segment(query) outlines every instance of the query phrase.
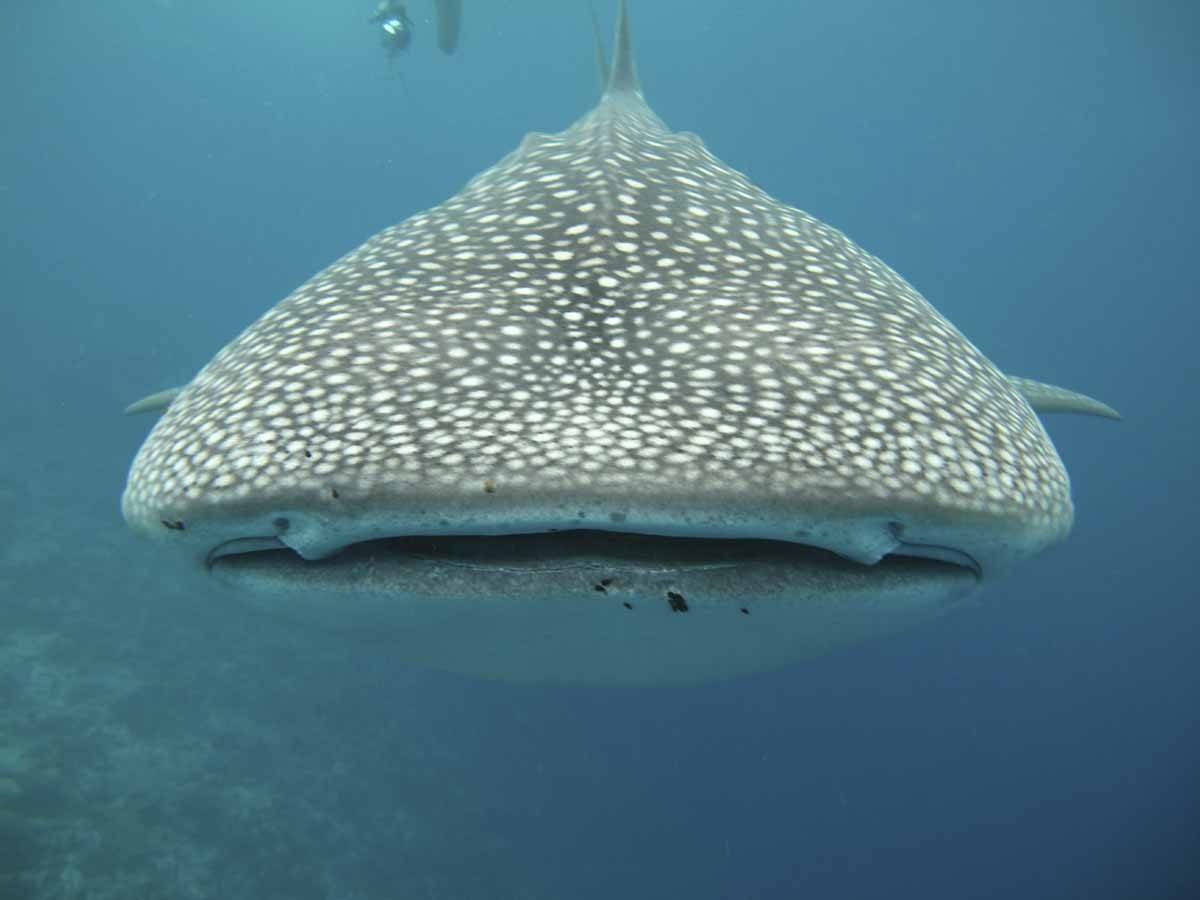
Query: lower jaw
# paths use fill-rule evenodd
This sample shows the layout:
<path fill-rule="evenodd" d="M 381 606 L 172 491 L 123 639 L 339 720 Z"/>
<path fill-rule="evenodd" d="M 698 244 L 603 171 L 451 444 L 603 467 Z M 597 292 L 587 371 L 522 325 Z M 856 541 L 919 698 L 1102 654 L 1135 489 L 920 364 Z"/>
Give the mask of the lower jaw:
<path fill-rule="evenodd" d="M 775 668 L 945 613 L 974 593 L 980 580 L 972 569 L 932 559 L 889 557 L 872 566 L 860 565 L 815 548 L 775 541 L 674 538 L 599 532 L 526 535 L 410 537 L 358 543 L 326 559 L 311 562 L 283 549 L 220 556 L 210 561 L 212 575 L 239 590 L 255 606 L 283 616 L 319 624 L 323 629 L 369 636 L 402 659 L 436 668 L 516 681 L 647 684 L 704 682 Z"/>

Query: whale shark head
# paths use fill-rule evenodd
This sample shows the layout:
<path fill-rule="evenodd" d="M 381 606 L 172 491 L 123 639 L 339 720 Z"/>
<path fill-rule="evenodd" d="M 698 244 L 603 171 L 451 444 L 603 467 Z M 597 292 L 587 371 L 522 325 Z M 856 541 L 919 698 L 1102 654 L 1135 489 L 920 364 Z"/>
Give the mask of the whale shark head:
<path fill-rule="evenodd" d="M 261 605 L 382 636 L 406 659 L 456 670 L 521 679 L 648 683 L 713 679 L 769 668 L 945 611 L 1068 532 L 1073 517 L 1067 474 L 1039 420 L 1015 385 L 893 270 L 834 228 L 771 197 L 711 154 L 696 136 L 670 131 L 647 105 L 636 77 L 623 1 L 612 68 L 599 104 L 563 133 L 528 135 L 519 148 L 440 205 L 382 232 L 310 279 L 220 351 L 170 405 L 135 458 L 122 504 L 129 525 L 172 545 Z"/>

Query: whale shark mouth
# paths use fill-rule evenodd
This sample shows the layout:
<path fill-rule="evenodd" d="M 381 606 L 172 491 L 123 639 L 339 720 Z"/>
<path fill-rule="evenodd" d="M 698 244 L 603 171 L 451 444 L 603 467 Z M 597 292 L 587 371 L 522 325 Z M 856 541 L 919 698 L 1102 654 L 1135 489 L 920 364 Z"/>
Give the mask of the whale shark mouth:
<path fill-rule="evenodd" d="M 601 574 L 595 585 L 606 589 L 617 583 L 619 575 L 654 573 L 697 576 L 719 570 L 758 568 L 778 573 L 788 571 L 871 574 L 892 578 L 901 570 L 911 577 L 981 576 L 981 567 L 969 554 L 952 548 L 903 544 L 871 566 L 850 560 L 822 548 L 790 541 L 749 538 L 688 537 L 580 529 L 567 529 L 543 532 L 493 535 L 408 535 L 356 542 L 320 559 L 307 559 L 275 537 L 234 539 L 215 547 L 206 560 L 209 571 L 225 580 L 240 580 L 239 576 L 250 573 L 279 582 L 310 580 L 315 573 L 343 573 L 344 579 L 332 578 L 331 582 L 349 584 L 355 572 L 387 566 L 424 565 L 514 576 L 539 576 L 615 573 L 609 584 Z"/>

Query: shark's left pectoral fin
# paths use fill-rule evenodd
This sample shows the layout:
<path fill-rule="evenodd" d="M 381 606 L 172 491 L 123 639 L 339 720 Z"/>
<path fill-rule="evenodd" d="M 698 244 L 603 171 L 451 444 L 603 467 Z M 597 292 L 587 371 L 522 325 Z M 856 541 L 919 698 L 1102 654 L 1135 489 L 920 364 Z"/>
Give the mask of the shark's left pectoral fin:
<path fill-rule="evenodd" d="M 128 415 L 153 412 L 160 414 L 167 409 L 185 387 L 179 386 L 159 391 L 142 398 L 132 403 L 123 410 L 124 414 Z"/>
<path fill-rule="evenodd" d="M 1005 375 L 1009 382 L 1026 400 L 1036 413 L 1070 413 L 1096 416 L 1117 420 L 1123 418 L 1116 410 L 1104 403 L 1086 395 L 1057 386 L 1018 376 Z"/>

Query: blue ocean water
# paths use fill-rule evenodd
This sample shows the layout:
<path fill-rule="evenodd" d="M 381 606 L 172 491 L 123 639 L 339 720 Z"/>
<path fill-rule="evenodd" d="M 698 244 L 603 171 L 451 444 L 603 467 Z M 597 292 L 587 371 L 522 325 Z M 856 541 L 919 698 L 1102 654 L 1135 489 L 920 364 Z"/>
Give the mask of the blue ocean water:
<path fill-rule="evenodd" d="M 0 899 L 31 898 L 884 898 L 1171 898 L 1195 896 L 1200 855 L 1200 611 L 1192 572 L 1200 370 L 1196 276 L 1200 15 L 1190 2 L 849 0 L 840 4 L 634 0 L 635 33 L 645 94 L 669 125 L 699 133 L 714 152 L 777 196 L 835 225 L 895 267 L 1003 369 L 1078 388 L 1118 406 L 1123 423 L 1055 416 L 1048 427 L 1072 475 L 1078 517 L 1072 537 L 985 595 L 981 606 L 920 630 L 767 675 L 700 688 L 627 690 L 517 687 L 411 669 L 381 648 L 254 615 L 125 529 L 116 502 L 148 421 L 118 415 L 127 401 L 186 380 L 229 338 L 306 278 L 377 230 L 443 200 L 532 131 L 562 129 L 594 102 L 596 81 L 583 3 L 465 1 L 463 44 L 452 58 L 434 49 L 430 0 L 410 0 L 417 36 L 409 54 L 389 63 L 366 22 L 371 1 L 8 3 L 0 41 L 0 286 L 5 338 L 0 360 Z"/>

